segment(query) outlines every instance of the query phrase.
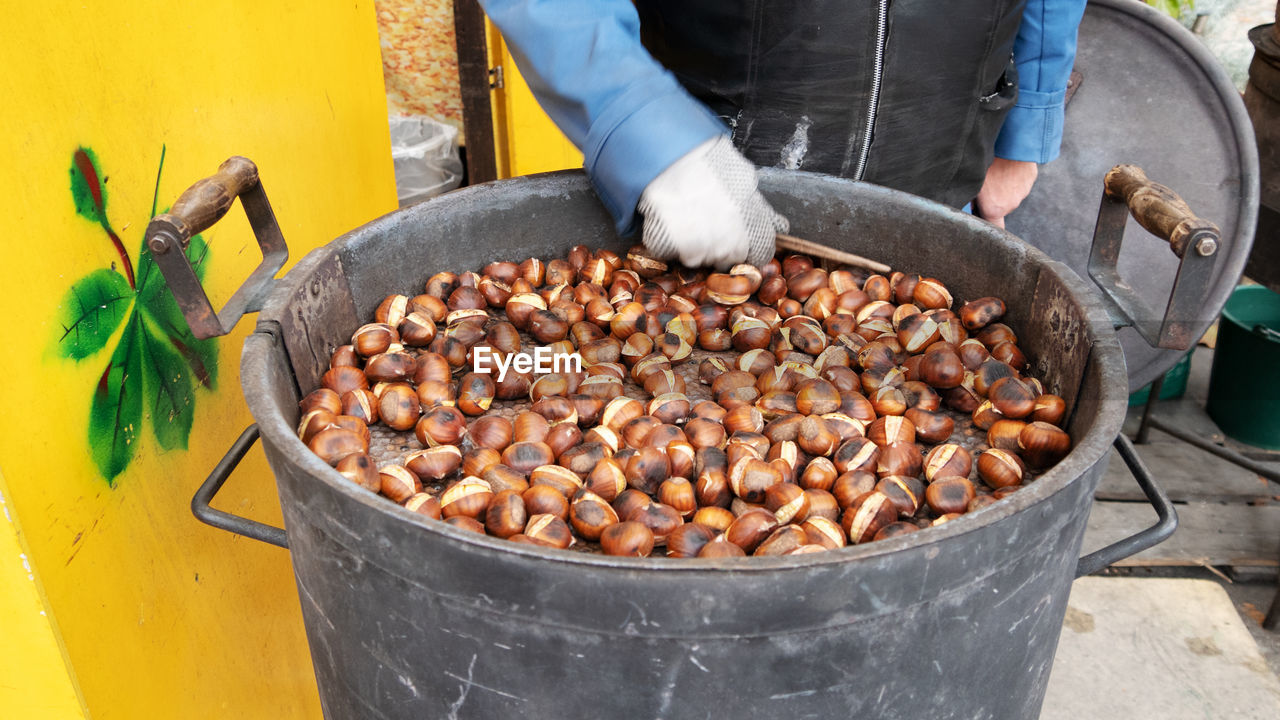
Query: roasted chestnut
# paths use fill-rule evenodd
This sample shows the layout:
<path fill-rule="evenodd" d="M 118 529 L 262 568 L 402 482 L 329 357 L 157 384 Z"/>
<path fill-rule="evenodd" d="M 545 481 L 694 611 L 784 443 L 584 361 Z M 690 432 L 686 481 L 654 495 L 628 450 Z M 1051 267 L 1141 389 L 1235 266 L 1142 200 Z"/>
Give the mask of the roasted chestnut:
<path fill-rule="evenodd" d="M 569 519 L 574 530 L 586 540 L 597 541 L 608 527 L 619 522 L 617 514 L 605 499 L 590 490 L 583 488 L 576 492 L 571 501 Z"/>
<path fill-rule="evenodd" d="M 993 448 L 1001 449 L 1011 452 L 1019 452 L 1019 436 L 1022 430 L 1027 424 L 1021 421 L 1008 419 L 1003 419 L 995 422 L 987 431 L 987 444 Z"/>
<path fill-rule="evenodd" d="M 773 513 L 761 508 L 748 510 L 737 517 L 734 521 L 725 531 L 724 536 L 725 540 L 739 547 L 746 553 L 754 552 L 761 543 L 779 527 L 777 519 Z"/>
<path fill-rule="evenodd" d="M 372 492 L 378 492 L 381 484 L 379 471 L 366 452 L 357 452 L 348 455 L 339 460 L 335 467 L 338 472 L 352 482 Z"/>
<path fill-rule="evenodd" d="M 1036 397 L 1034 409 L 1031 415 L 1031 420 L 1049 423 L 1049 424 L 1061 426 L 1065 411 L 1065 401 L 1061 397 L 1051 394 L 1042 394 Z"/>
<path fill-rule="evenodd" d="M 352 336 L 351 344 L 359 355 L 367 358 L 387 351 L 393 343 L 398 343 L 400 338 L 393 325 L 382 323 L 369 323 L 358 328 Z"/>
<path fill-rule="evenodd" d="M 635 399 L 624 396 L 620 396 L 608 402 L 601 413 L 599 424 L 618 433 L 626 423 L 635 418 L 644 415 L 644 405 Z"/>
<path fill-rule="evenodd" d="M 992 358 L 1003 362 L 1020 371 L 1025 370 L 1029 364 L 1026 357 L 1015 343 L 1006 341 L 997 344 L 991 348 L 991 354 Z"/>
<path fill-rule="evenodd" d="M 357 431 L 335 426 L 330 426 L 316 433 L 308 443 L 309 449 L 327 463 L 331 465 L 335 465 L 348 455 L 368 451 L 368 443 Z"/>
<path fill-rule="evenodd" d="M 641 447 L 630 459 L 625 468 L 625 472 L 628 485 L 651 495 L 656 492 L 660 484 L 670 476 L 671 468 L 670 461 L 666 453 L 656 447 Z"/>
<path fill-rule="evenodd" d="M 805 380 L 798 385 L 795 395 L 796 410 L 800 413 L 806 415 L 820 415 L 833 412 L 840 408 L 841 402 L 840 395 L 833 384 L 822 378 Z"/>
<path fill-rule="evenodd" d="M 702 558 L 716 558 L 743 557 L 747 554 L 740 546 L 728 541 L 724 534 L 715 537 L 700 550 L 697 557 Z"/>
<path fill-rule="evenodd" d="M 939 443 L 944 442 L 951 436 L 954 429 L 954 420 L 942 413 L 922 410 L 915 408 L 911 408 L 906 411 L 905 415 L 906 419 L 910 420 L 916 428 L 916 435 L 919 440 L 928 443 Z"/>
<path fill-rule="evenodd" d="M 456 472 L 462 463 L 462 454 L 458 447 L 451 445 L 443 445 L 413 452 L 406 456 L 404 462 L 405 466 L 420 478 L 438 481 Z"/>
<path fill-rule="evenodd" d="M 782 477 L 778 468 L 763 460 L 755 458 L 747 458 L 738 462 L 731 462 L 729 473 L 729 481 L 731 489 L 736 496 L 749 503 L 759 503 L 764 501 L 766 489 L 782 481 Z"/>
<path fill-rule="evenodd" d="M 847 545 L 847 538 L 840 524 L 826 517 L 809 517 L 799 526 L 805 531 L 807 543 L 819 545 L 827 549 L 836 549 Z"/>
<path fill-rule="evenodd" d="M 838 501 L 832 492 L 815 488 L 808 488 L 803 491 L 809 499 L 808 518 L 822 517 L 833 521 L 838 521 L 841 509 Z"/>
<path fill-rule="evenodd" d="M 1071 449 L 1070 436 L 1060 428 L 1045 422 L 1035 421 L 1021 428 L 1017 440 L 1018 451 L 1032 468 L 1041 469 L 1046 468 L 1060 461 Z"/>
<path fill-rule="evenodd" d="M 528 515 L 524 501 L 520 494 L 514 490 L 504 490 L 494 495 L 485 511 L 484 522 L 488 534 L 505 539 L 524 531 L 528 521 Z"/>
<path fill-rule="evenodd" d="M 932 386 L 939 389 L 947 389 L 959 386 L 964 378 L 965 368 L 959 357 L 949 346 L 935 346 L 925 353 L 920 365 L 920 379 Z"/>
<path fill-rule="evenodd" d="M 940 477 L 952 475 L 967 477 L 972 467 L 972 462 L 970 454 L 966 449 L 957 444 L 943 444 L 935 447 L 929 451 L 924 460 L 924 475 L 930 480 Z"/>
<path fill-rule="evenodd" d="M 706 283 L 707 298 L 718 304 L 727 306 L 738 305 L 747 301 L 761 284 L 761 278 L 758 271 L 754 274 L 738 274 L 714 273 L 708 276 Z"/>
<path fill-rule="evenodd" d="M 321 381 L 323 386 L 335 392 L 340 396 L 352 390 L 359 389 L 369 389 L 369 383 L 364 373 L 360 368 L 348 366 L 338 366 L 329 369 L 323 375 Z"/>
<path fill-rule="evenodd" d="M 487 415 L 474 420 L 468 432 L 471 441 L 476 447 L 489 448 L 500 452 L 504 449 L 513 441 L 514 433 L 514 427 L 510 420 L 498 415 Z"/>
<path fill-rule="evenodd" d="M 897 508 L 889 498 L 882 493 L 873 491 L 861 497 L 842 514 L 842 527 L 850 541 L 855 544 L 871 541 L 877 532 L 885 526 L 897 520 L 898 514 Z"/>
<path fill-rule="evenodd" d="M 567 523 L 560 517 L 549 514 L 535 514 L 530 517 L 523 533 L 525 537 L 534 544 L 562 549 L 570 547 L 574 541 L 573 535 Z"/>
<path fill-rule="evenodd" d="M 875 490 L 889 498 L 894 505 L 901 517 L 908 518 L 914 515 L 924 503 L 925 485 L 915 477 L 911 476 L 890 475 L 882 478 L 876 485 Z"/>
<path fill-rule="evenodd" d="M 645 526 L 652 532 L 655 545 L 665 545 L 669 534 L 684 523 L 679 512 L 672 507 L 659 502 L 650 501 L 642 503 L 630 510 L 626 517 L 627 521 L 638 522 Z"/>
<path fill-rule="evenodd" d="M 898 521 L 885 526 L 878 531 L 872 539 L 876 541 L 884 540 L 917 531 L 921 528 L 909 522 Z"/>
<path fill-rule="evenodd" d="M 830 492 L 841 509 L 846 509 L 854 504 L 859 498 L 873 490 L 877 482 L 876 476 L 870 472 L 863 470 L 851 470 L 840 475 L 834 483 Z"/>
<path fill-rule="evenodd" d="M 578 490 L 583 488 L 584 484 L 580 476 L 562 465 L 549 465 L 536 466 L 530 473 L 529 481 L 531 486 L 538 486 L 543 485 L 553 487 L 567 498 L 571 498 Z"/>
<path fill-rule="evenodd" d="M 893 442 L 881 447 L 875 470 L 877 474 L 882 477 L 894 475 L 915 476 L 921 472 L 923 465 L 923 459 L 919 446 L 912 442 Z"/>
<path fill-rule="evenodd" d="M 923 278 L 913 288 L 912 298 L 913 302 L 922 309 L 949 308 L 953 301 L 951 294 L 941 282 L 934 278 Z"/>
<path fill-rule="evenodd" d="M 540 399 L 531 406 L 531 411 L 546 418 L 551 427 L 561 423 L 576 424 L 579 420 L 575 404 L 566 397 L 558 396 L 548 396 Z"/>
<path fill-rule="evenodd" d="M 414 473 L 403 466 L 394 464 L 384 466 L 379 469 L 379 487 L 381 494 L 398 503 L 403 503 L 417 493 L 422 492 L 422 486 L 420 480 Z"/>
<path fill-rule="evenodd" d="M 486 511 L 493 496 L 492 490 L 488 483 L 481 478 L 471 477 L 465 477 L 444 491 L 440 496 L 441 513 L 446 518 L 460 515 L 476 519 L 482 517 Z"/>
<path fill-rule="evenodd" d="M 601 547 L 605 554 L 617 556 L 626 556 L 647 557 L 652 551 L 655 539 L 651 530 L 641 522 L 625 521 L 610 525 L 603 531 L 600 537 Z"/>
<path fill-rule="evenodd" d="M 820 416 L 811 415 L 804 418 L 799 427 L 796 442 L 807 454 L 815 456 L 830 456 L 840 444 L 841 437 L 832 430 L 830 424 Z"/>
<path fill-rule="evenodd" d="M 569 517 L 570 507 L 569 499 L 557 489 L 548 485 L 533 485 L 524 490 L 521 494 L 528 515 L 543 514 L 550 514 L 565 520 Z"/>
<path fill-rule="evenodd" d="M 914 443 L 916 439 L 914 423 L 902 416 L 886 416 L 877 419 L 867 426 L 866 438 L 882 447 L 891 443 L 898 442 Z"/>
<path fill-rule="evenodd" d="M 409 511 L 437 520 L 442 519 L 442 514 L 439 502 L 437 498 L 427 493 L 416 493 L 403 503 L 404 507 Z"/>
<path fill-rule="evenodd" d="M 753 349 L 768 348 L 773 335 L 771 328 L 763 321 L 753 317 L 743 316 L 731 326 L 731 342 L 734 348 L 740 352 L 746 352 Z"/>
<path fill-rule="evenodd" d="M 843 474 L 853 470 L 875 471 L 880 452 L 879 446 L 871 440 L 865 437 L 855 437 L 842 444 L 832 456 L 833 463 L 838 472 Z"/>
<path fill-rule="evenodd" d="M 479 447 L 475 447 L 463 453 L 461 470 L 464 475 L 483 477 L 488 469 L 501 463 L 500 452 L 491 448 Z M 454 447 L 452 446 L 439 446 L 443 447 Z"/>
<path fill-rule="evenodd" d="M 977 469 L 979 477 L 989 486 L 994 489 L 999 489 L 1022 484 L 1026 474 L 1022 460 L 1014 453 L 1004 450 L 993 448 L 980 453 L 977 460 Z"/>
<path fill-rule="evenodd" d="M 463 414 L 454 407 L 444 406 L 437 406 L 429 410 L 419 419 L 414 427 L 416 437 L 422 445 L 429 447 L 439 445 L 456 444 L 466 433 L 466 423 Z"/>
<path fill-rule="evenodd" d="M 778 483 L 765 490 L 764 504 L 766 509 L 775 514 L 779 524 L 784 525 L 794 522 L 799 523 L 806 519 L 809 507 L 809 498 L 800 486 L 790 483 Z"/>
<path fill-rule="evenodd" d="M 971 331 L 979 330 L 1002 317 L 1007 309 L 1001 298 L 993 297 L 986 297 L 971 301 L 962 306 L 959 312 L 959 317 L 965 328 Z"/>
<path fill-rule="evenodd" d="M 660 484 L 656 493 L 658 501 L 673 508 L 685 519 L 689 519 L 697 509 L 697 505 L 694 486 L 685 477 L 671 477 Z"/>
<path fill-rule="evenodd" d="M 976 492 L 972 484 L 967 478 L 957 476 L 939 477 L 931 482 L 925 492 L 926 500 L 931 510 L 937 515 L 952 514 L 961 514 L 967 512 L 970 502 L 974 499 Z"/>
<path fill-rule="evenodd" d="M 550 447 L 544 442 L 515 442 L 502 451 L 502 463 L 515 471 L 527 476 L 537 467 L 554 463 L 556 459 Z"/>
<path fill-rule="evenodd" d="M 488 482 L 495 493 L 509 489 L 522 493 L 529 488 L 526 476 L 500 463 L 489 465 L 482 473 L 481 477 Z M 464 458 L 464 468 L 466 463 Z"/>
<path fill-rule="evenodd" d="M 1022 419 L 1029 415 L 1036 409 L 1036 396 L 1028 386 L 1016 377 L 1004 377 L 990 385 L 987 396 L 995 410 L 1005 417 L 1012 419 Z"/>

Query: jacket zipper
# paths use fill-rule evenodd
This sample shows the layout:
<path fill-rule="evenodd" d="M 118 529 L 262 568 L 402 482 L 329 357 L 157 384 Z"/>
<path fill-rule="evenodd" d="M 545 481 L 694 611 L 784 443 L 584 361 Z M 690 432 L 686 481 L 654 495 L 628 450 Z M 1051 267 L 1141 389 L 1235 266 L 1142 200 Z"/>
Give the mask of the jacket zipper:
<path fill-rule="evenodd" d="M 889 0 L 879 0 L 876 35 L 876 45 L 871 90 L 868 104 L 866 130 L 853 179 L 862 180 L 867 164 L 878 107 L 882 81 L 885 49 L 887 38 L 887 17 Z"/>

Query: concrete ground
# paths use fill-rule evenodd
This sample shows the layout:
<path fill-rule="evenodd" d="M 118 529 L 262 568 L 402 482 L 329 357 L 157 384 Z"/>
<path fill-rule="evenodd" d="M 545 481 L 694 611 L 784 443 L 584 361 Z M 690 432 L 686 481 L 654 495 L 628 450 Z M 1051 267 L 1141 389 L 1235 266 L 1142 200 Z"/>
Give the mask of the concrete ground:
<path fill-rule="evenodd" d="M 1280 561 L 1280 527 L 1263 527 L 1260 532 L 1237 532 L 1238 528 L 1209 529 L 1184 520 L 1172 539 L 1101 575 L 1075 581 L 1041 720 L 1088 718 L 1159 718 L 1163 720 L 1280 718 L 1280 633 L 1263 629 L 1261 623 L 1277 591 L 1276 561 Z M 1254 513 L 1275 508 L 1279 487 L 1153 430 L 1150 444 L 1137 447 L 1155 478 L 1171 493 L 1181 517 L 1194 520 L 1197 509 L 1214 508 L 1219 512 Z M 1214 351 L 1202 346 L 1195 351 L 1185 397 L 1158 403 L 1155 412 L 1163 421 L 1211 438 L 1221 436 L 1204 409 Z M 1110 507 L 1132 508 L 1136 504 L 1098 500 L 1084 542 L 1086 552 L 1118 539 L 1116 524 L 1095 522 Z M 1117 486 L 1111 476 L 1120 464 L 1115 457 L 1099 491 L 1100 498 Z M 1133 532 L 1154 521 L 1156 515 L 1147 507 L 1126 531 Z M 1262 488 L 1249 502 L 1231 501 L 1240 486 Z M 1131 436 L 1137 429 L 1141 408 L 1131 408 L 1125 432 Z M 1223 438 L 1224 444 L 1262 459 L 1276 458 Z"/>
<path fill-rule="evenodd" d="M 1226 593 L 1217 583 L 1207 580 L 1154 578 L 1087 577 L 1075 582 L 1041 720 L 1075 720 L 1079 718 L 1160 718 L 1164 720 L 1231 718 L 1235 720 L 1273 720 L 1280 717 L 1280 681 L 1265 661 Z"/>

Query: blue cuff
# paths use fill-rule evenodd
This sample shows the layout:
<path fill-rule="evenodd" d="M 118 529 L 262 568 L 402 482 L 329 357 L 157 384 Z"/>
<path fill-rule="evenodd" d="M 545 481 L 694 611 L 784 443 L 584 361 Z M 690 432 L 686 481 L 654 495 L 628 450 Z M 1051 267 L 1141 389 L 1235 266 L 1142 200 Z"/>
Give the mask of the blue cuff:
<path fill-rule="evenodd" d="M 592 125 L 584 147 L 584 165 L 601 200 L 615 219 L 618 233 L 622 236 L 629 236 L 638 229 L 636 206 L 645 187 L 666 168 L 705 141 L 728 131 L 723 123 L 705 107 L 677 86 L 673 89 L 664 82 L 637 84 L 612 102 Z"/>
<path fill-rule="evenodd" d="M 1065 90 L 1049 93 L 1037 92 L 1020 89 L 1017 103 L 1010 111 L 1003 124 L 995 145 L 995 156 L 1011 160 L 1035 162 L 1041 164 L 1051 161 L 1059 155 L 1063 132 Z"/>

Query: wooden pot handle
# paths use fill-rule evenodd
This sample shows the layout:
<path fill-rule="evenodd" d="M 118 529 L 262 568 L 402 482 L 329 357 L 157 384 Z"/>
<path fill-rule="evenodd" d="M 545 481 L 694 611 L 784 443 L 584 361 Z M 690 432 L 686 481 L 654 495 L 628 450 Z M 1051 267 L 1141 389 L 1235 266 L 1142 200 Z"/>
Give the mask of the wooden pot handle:
<path fill-rule="evenodd" d="M 1106 174 L 1104 182 L 1106 195 L 1112 199 L 1126 203 L 1132 215 L 1140 225 L 1151 233 L 1169 242 L 1172 250 L 1179 258 L 1184 255 L 1192 238 L 1201 233 L 1211 232 L 1215 238 L 1220 236 L 1220 231 L 1214 223 L 1199 218 L 1181 198 L 1170 188 L 1150 180 L 1141 168 L 1128 164 L 1115 166 Z M 1197 248 L 1204 254 L 1212 254 L 1216 249 L 1216 240 L 1214 248 Z"/>

